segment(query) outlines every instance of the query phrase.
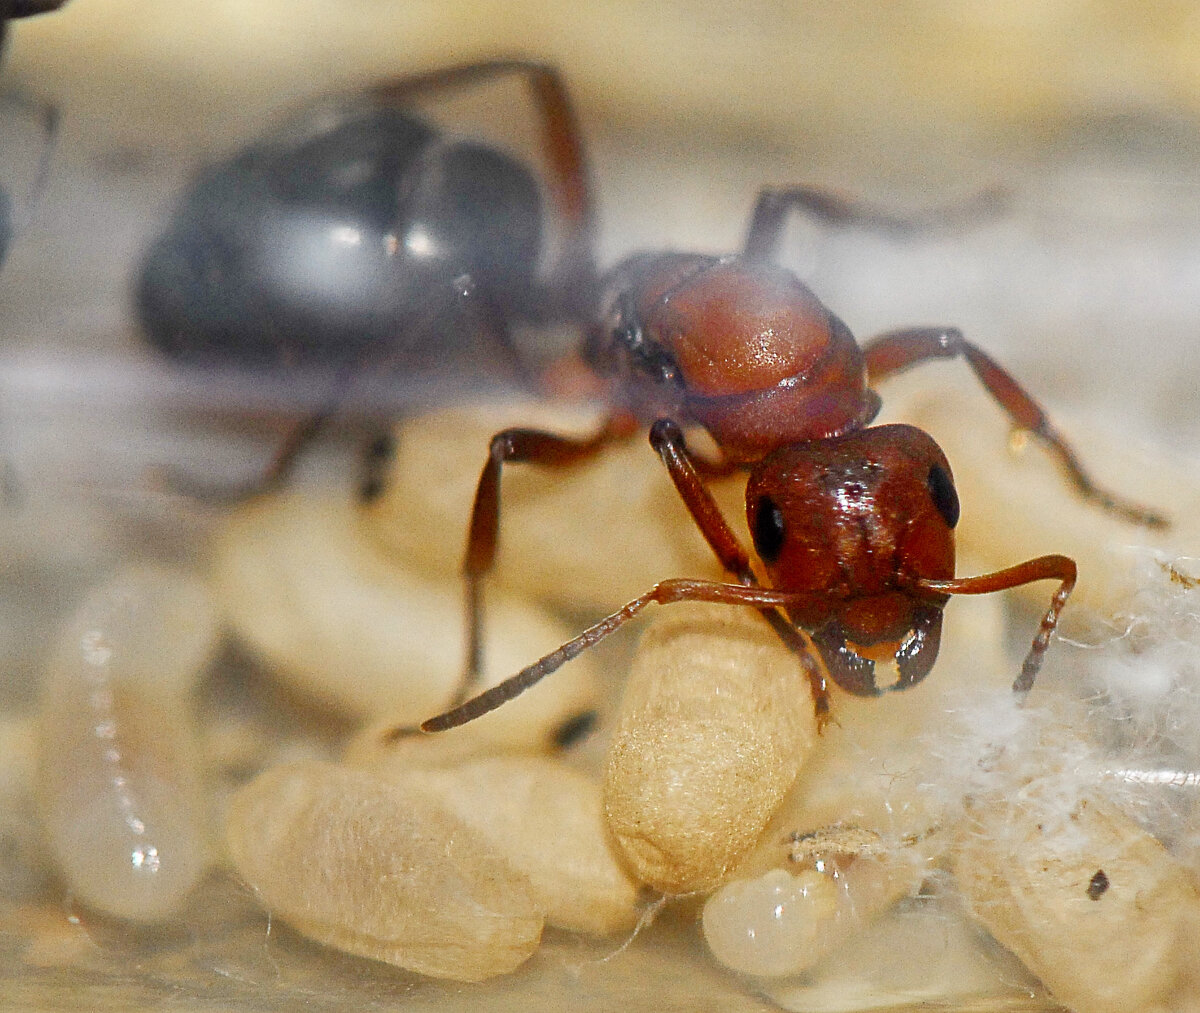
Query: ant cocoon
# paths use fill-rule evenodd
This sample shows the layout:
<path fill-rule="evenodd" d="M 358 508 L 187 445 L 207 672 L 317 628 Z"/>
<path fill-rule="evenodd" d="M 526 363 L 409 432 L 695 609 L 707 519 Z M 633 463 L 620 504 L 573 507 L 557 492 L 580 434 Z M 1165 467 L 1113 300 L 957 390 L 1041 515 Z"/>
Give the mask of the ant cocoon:
<path fill-rule="evenodd" d="M 1186 968 L 1196 961 L 1194 937 L 1200 922 L 1200 894 L 1186 869 L 1158 842 L 1102 797 L 1084 792 L 1068 797 L 1072 784 L 1064 784 L 1051 773 L 999 796 L 982 796 L 970 807 L 954 854 L 953 871 L 971 913 L 1030 969 L 1065 1006 L 1094 1013 L 1123 1013 L 1128 1010 L 1158 1008 L 1182 986 Z"/>
<path fill-rule="evenodd" d="M 367 720 L 386 715 L 400 725 L 411 725 L 453 697 L 463 666 L 463 646 L 456 633 L 463 611 L 457 583 L 450 575 L 428 575 L 377 541 L 352 504 L 344 499 L 285 493 L 244 504 L 227 517 L 217 532 L 212 554 L 213 589 L 234 631 L 289 687 L 346 715 Z M 554 729 L 595 704 L 596 663 L 588 659 L 517 706 L 497 712 L 491 720 L 493 739 L 515 743 L 544 742 Z M 544 645 L 557 643 L 567 629 L 538 607 L 513 595 L 495 594 L 495 635 L 488 641 L 487 672 L 499 677 Z"/>
<path fill-rule="evenodd" d="M 722 882 L 755 844 L 817 742 L 817 724 L 807 680 L 801 664 L 754 611 L 711 605 L 679 604 L 663 610 L 643 634 L 632 663 L 606 763 L 603 801 L 609 829 L 638 880 L 668 894 L 711 890 Z"/>
<path fill-rule="evenodd" d="M 637 919 L 638 886 L 614 855 L 602 812 L 600 780 L 548 757 L 498 756 L 473 760 L 451 767 L 444 766 L 372 772 L 383 777 L 427 792 L 451 813 L 482 836 L 513 868 L 528 877 L 534 899 L 545 909 L 547 925 L 600 936 L 632 930 Z"/>
<path fill-rule="evenodd" d="M 536 952 L 545 917 L 528 881 L 484 837 L 460 821 L 433 796 L 410 785 L 380 779 L 367 772 L 313 760 L 277 766 L 260 775 L 231 799 L 225 839 L 234 865 L 268 911 L 307 937 L 342 951 L 399 966 L 421 974 L 458 981 L 477 981 L 512 971 Z"/>
<path fill-rule="evenodd" d="M 719 577 L 721 569 L 670 483 L 664 480 L 661 464 L 640 438 L 612 444 L 604 453 L 566 469 L 519 469 L 505 475 L 503 497 L 505 526 L 490 586 L 509 590 L 556 608 L 606 612 L 664 577 L 681 573 Z M 450 573 L 459 571 L 480 466 L 479 451 L 497 431 L 519 424 L 580 436 L 593 432 L 604 415 L 595 407 L 523 400 L 442 408 L 397 427 L 394 453 L 387 466 L 381 494 L 364 511 L 374 537 L 428 570 Z M 730 517 L 744 513 L 742 484 L 736 478 L 714 484 L 714 493 Z M 489 619 L 489 639 L 497 623 Z"/>

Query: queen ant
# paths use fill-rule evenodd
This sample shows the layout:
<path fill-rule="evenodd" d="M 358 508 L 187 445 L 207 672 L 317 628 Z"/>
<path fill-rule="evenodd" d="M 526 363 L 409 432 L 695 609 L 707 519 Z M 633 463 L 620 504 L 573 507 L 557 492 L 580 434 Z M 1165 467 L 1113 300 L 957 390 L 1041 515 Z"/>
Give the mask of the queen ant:
<path fill-rule="evenodd" d="M 1029 693 L 1077 575 L 1075 561 L 1063 555 L 1043 555 L 991 573 L 956 578 L 953 534 L 960 508 L 949 462 L 929 434 L 909 425 L 871 425 L 882 404 L 874 386 L 891 375 L 932 359 L 962 358 L 1017 429 L 1035 434 L 1057 459 L 1078 494 L 1131 523 L 1162 528 L 1165 517 L 1096 485 L 1037 403 L 1003 368 L 954 327 L 916 327 L 886 332 L 860 346 L 849 330 L 795 275 L 773 261 L 788 216 L 799 211 L 829 221 L 857 220 L 906 229 L 907 221 L 867 210 L 809 187 L 761 191 L 741 254 L 723 257 L 673 252 L 635 254 L 592 282 L 580 271 L 580 283 L 597 296 L 586 324 L 585 358 L 609 384 L 609 415 L 593 437 L 579 439 L 518 427 L 495 434 L 476 489 L 464 558 L 468 644 L 466 672 L 454 707 L 422 723 L 423 731 L 442 731 L 468 722 L 505 703 L 652 605 L 693 600 L 756 607 L 802 661 L 820 717 L 829 714 L 828 677 L 849 693 L 868 697 L 910 687 L 927 677 L 938 655 L 943 609 L 953 594 L 987 594 L 1047 579 L 1059 582 L 1012 688 L 1019 700 Z M 584 461 L 644 427 L 690 515 L 734 584 L 682 578 L 663 581 L 519 673 L 470 699 L 482 658 L 482 584 L 495 563 L 499 534 L 501 472 L 514 462 L 561 467 Z M 768 581 L 766 587 L 705 485 L 708 478 L 747 472 L 746 511 L 754 548 Z M 714 460 L 690 452 L 683 428 L 707 431 L 720 455 Z M 568 191 L 587 193 L 581 155 L 566 163 Z M 897 678 L 885 686 L 876 680 L 876 662 L 893 661 Z M 577 218 L 577 248 L 590 241 L 588 218 Z M 571 139 L 571 120 L 558 119 L 557 132 Z M 579 154 L 583 144 L 574 137 L 565 146 Z"/>

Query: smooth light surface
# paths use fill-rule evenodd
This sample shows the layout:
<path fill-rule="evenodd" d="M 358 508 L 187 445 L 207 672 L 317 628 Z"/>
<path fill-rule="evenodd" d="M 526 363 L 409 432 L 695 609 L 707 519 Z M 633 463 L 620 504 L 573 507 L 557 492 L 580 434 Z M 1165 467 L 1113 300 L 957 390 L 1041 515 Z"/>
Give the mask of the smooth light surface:
<path fill-rule="evenodd" d="M 532 895 L 526 878 L 511 868 L 498 852 L 425 793 L 378 779 L 365 772 L 326 764 L 304 763 L 271 768 L 234 798 L 227 825 L 227 841 L 235 867 L 254 889 L 264 907 L 307 936 L 346 952 L 376 959 L 424 974 L 461 981 L 476 981 L 513 970 L 532 955 L 540 938 L 544 916 Z"/>
<path fill-rule="evenodd" d="M 72 893 L 85 905 L 125 920 L 153 922 L 174 915 L 204 872 L 210 860 L 207 820 L 192 699 L 188 692 L 213 651 L 216 633 L 215 612 L 204 588 L 195 578 L 156 567 L 125 570 L 91 592 L 60 633 L 42 684 L 39 727 L 38 802 L 49 846 Z"/>

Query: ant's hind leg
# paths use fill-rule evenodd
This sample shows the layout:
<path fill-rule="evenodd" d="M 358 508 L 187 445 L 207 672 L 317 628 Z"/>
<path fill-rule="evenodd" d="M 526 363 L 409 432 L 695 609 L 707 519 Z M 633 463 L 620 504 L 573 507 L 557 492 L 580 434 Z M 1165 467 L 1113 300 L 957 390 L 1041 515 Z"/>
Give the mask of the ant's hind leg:
<path fill-rule="evenodd" d="M 791 214 L 801 213 L 823 224 L 842 226 L 857 225 L 888 235 L 904 238 L 923 233 L 991 219 L 1004 212 L 1008 203 L 1007 192 L 998 187 L 985 190 L 961 203 L 907 215 L 870 205 L 820 187 L 795 186 L 783 188 L 765 188 L 759 192 L 743 251 L 745 259 L 755 262 L 774 262 L 782 233 Z"/>
<path fill-rule="evenodd" d="M 919 327 L 893 331 L 878 336 L 863 345 L 869 382 L 871 386 L 893 374 L 929 360 L 961 357 L 966 361 L 986 390 L 1003 409 L 1018 429 L 1029 431 L 1043 441 L 1058 460 L 1079 494 L 1106 510 L 1131 522 L 1153 528 L 1165 528 L 1169 522 L 1162 514 L 1112 493 L 1094 482 L 1067 441 L 1053 426 L 1040 406 L 1004 368 L 974 344 L 966 340 L 960 330 L 956 328 Z"/>

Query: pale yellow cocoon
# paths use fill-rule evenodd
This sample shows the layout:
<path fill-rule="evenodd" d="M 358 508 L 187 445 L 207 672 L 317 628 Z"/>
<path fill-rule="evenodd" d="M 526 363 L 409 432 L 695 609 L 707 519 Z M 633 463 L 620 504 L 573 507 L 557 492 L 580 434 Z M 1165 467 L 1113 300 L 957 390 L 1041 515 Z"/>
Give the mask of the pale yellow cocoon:
<path fill-rule="evenodd" d="M 443 806 L 476 831 L 517 870 L 528 877 L 536 902 L 545 909 L 547 922 L 561 928 L 601 935 L 627 931 L 635 926 L 638 887 L 614 856 L 602 814 L 600 781 L 559 761 L 543 757 L 492 757 L 453 767 L 413 768 L 403 779 L 437 797 Z"/>
<path fill-rule="evenodd" d="M 424 792 L 407 785 L 383 781 L 364 771 L 308 760 L 270 769 L 234 796 L 228 813 L 227 844 L 236 870 L 254 889 L 266 909 L 307 937 L 346 952 L 390 963 L 426 975 L 463 981 L 480 980 L 511 971 L 527 959 L 539 944 L 544 917 L 527 881 L 486 840 Z"/>
<path fill-rule="evenodd" d="M 355 505 L 343 499 L 323 499 L 292 494 L 255 501 L 232 514 L 218 533 L 213 549 L 213 581 L 228 619 L 239 637 L 294 690 L 348 715 L 414 725 L 444 709 L 452 701 L 464 670 L 466 647 L 462 582 L 454 568 L 439 576 L 428 575 L 372 537 Z M 508 705 L 481 719 L 494 739 L 515 743 L 542 740 L 562 723 L 591 708 L 596 697 L 594 661 L 585 655 Z M 506 678 L 569 638 L 573 631 L 533 604 L 510 594 L 493 593 L 487 599 L 483 686 Z"/>
<path fill-rule="evenodd" d="M 490 583 L 542 601 L 602 612 L 611 610 L 665 578 L 684 576 L 720 576 L 720 569 L 643 431 L 610 445 L 589 460 L 554 468 L 524 463 L 504 465 L 500 488 L 501 515 L 497 564 Z M 506 427 L 521 426 L 576 437 L 592 435 L 603 422 L 603 412 L 534 402 L 447 408 L 400 427 L 383 494 L 367 508 L 368 522 L 381 542 L 435 572 L 457 572 L 463 558 L 469 516 L 480 472 L 488 458 L 491 436 Z M 731 524 L 744 528 L 743 478 L 711 484 Z"/>
<path fill-rule="evenodd" d="M 1079 1013 L 1122 1013 L 1148 1009 L 1168 999 L 1177 986 L 1188 940 L 1200 924 L 1200 897 L 1184 868 L 1154 839 L 1103 799 L 1083 796 L 1066 804 L 1053 780 L 997 797 L 984 798 L 972 810 L 954 859 L 954 872 L 974 916 L 1037 975 L 1060 1002 Z"/>
<path fill-rule="evenodd" d="M 720 884 L 740 859 L 751 849 L 797 775 L 817 737 L 813 698 L 801 664 L 755 611 L 726 605 L 666 605 L 643 637 L 633 662 L 606 766 L 604 800 L 609 827 L 638 879 L 669 894 L 711 890 Z"/>

